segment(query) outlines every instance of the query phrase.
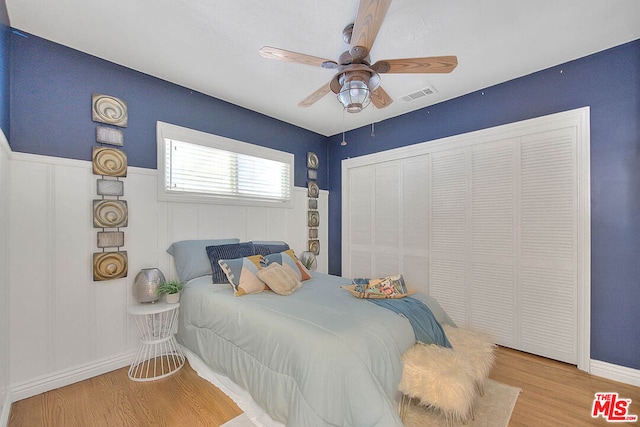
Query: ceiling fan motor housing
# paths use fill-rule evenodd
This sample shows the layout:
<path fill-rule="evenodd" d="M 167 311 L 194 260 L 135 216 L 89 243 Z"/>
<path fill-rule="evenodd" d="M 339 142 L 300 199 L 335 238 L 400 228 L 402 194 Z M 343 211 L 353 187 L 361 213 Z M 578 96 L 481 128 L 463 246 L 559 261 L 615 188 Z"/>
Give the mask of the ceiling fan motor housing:
<path fill-rule="evenodd" d="M 337 94 L 343 89 L 345 83 L 351 82 L 353 80 L 358 80 L 364 82 L 370 91 L 375 91 L 380 85 L 381 80 L 378 74 L 366 65 L 354 65 L 346 67 L 337 74 L 334 77 L 330 83 L 330 87 L 333 92 Z"/>

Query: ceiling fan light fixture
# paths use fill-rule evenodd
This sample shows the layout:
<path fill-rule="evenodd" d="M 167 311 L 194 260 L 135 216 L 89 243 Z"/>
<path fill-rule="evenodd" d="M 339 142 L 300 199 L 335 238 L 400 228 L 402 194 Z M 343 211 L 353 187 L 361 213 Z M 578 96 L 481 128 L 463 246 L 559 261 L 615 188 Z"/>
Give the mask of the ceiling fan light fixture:
<path fill-rule="evenodd" d="M 350 113 L 357 113 L 361 111 L 369 105 L 371 101 L 371 92 L 366 82 L 358 79 L 345 79 L 341 89 L 337 96 L 338 100 L 343 106 L 344 110 Z"/>

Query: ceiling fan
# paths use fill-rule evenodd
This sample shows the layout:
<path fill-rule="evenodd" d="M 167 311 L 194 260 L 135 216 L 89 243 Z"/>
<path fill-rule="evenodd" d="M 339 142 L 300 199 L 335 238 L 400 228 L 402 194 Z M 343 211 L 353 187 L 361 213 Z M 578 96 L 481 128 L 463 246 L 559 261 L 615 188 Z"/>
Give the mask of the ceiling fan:
<path fill-rule="evenodd" d="M 384 108 L 392 103 L 392 99 L 380 85 L 380 74 L 389 73 L 451 73 L 457 65 L 457 56 L 444 56 L 383 60 L 371 64 L 369 54 L 392 0 L 360 0 L 355 23 L 347 26 L 343 31 L 343 38 L 350 48 L 340 55 L 337 62 L 309 55 L 267 46 L 261 48 L 259 54 L 265 58 L 303 64 L 337 70 L 331 81 L 318 89 L 298 104 L 302 107 L 309 107 L 330 92 L 334 92 L 345 110 L 352 113 L 358 113 L 372 102 L 376 108 Z"/>

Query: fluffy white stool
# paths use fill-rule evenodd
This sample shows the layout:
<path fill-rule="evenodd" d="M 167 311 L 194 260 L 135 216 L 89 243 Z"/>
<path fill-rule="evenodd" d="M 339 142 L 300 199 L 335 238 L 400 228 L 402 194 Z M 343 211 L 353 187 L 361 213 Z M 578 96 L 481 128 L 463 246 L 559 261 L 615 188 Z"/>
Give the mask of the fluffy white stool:
<path fill-rule="evenodd" d="M 467 366 L 469 373 L 474 380 L 480 395 L 484 395 L 484 384 L 495 362 L 495 350 L 496 346 L 488 334 L 468 329 L 454 327 L 444 324 L 443 328 L 448 339 L 453 347 L 455 353 L 459 353 Z"/>
<path fill-rule="evenodd" d="M 466 423 L 472 416 L 473 404 L 476 394 L 476 388 L 474 380 L 470 374 L 467 361 L 461 354 L 451 349 L 433 345 L 415 344 L 403 354 L 403 372 L 401 381 L 398 388 L 403 395 L 400 410 L 400 415 L 403 420 L 413 397 L 419 399 L 419 404 L 436 408 L 443 413 L 448 425 L 455 421 Z"/>

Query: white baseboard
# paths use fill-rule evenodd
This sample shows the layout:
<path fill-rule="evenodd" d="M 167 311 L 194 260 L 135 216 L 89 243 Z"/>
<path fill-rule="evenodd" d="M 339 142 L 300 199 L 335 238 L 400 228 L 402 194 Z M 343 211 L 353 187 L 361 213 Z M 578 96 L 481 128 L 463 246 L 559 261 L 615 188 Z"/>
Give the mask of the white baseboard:
<path fill-rule="evenodd" d="M 11 385 L 11 398 L 13 402 L 20 400 L 48 391 L 71 384 L 109 372 L 130 365 L 134 358 L 135 352 L 131 352 L 90 363 L 39 377 L 17 384 Z"/>
<path fill-rule="evenodd" d="M 8 392 L 6 396 L 5 402 L 3 402 L 2 409 L 0 412 L 0 427 L 7 427 L 9 419 L 10 412 L 11 406 L 12 401 L 10 392 L 9 394 Z"/>
<path fill-rule="evenodd" d="M 638 387 L 640 387 L 640 370 L 621 366 L 597 360 L 590 360 L 590 373 L 594 375 Z"/>

